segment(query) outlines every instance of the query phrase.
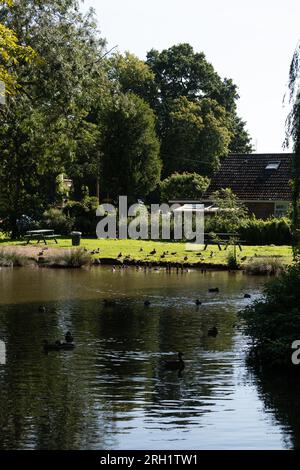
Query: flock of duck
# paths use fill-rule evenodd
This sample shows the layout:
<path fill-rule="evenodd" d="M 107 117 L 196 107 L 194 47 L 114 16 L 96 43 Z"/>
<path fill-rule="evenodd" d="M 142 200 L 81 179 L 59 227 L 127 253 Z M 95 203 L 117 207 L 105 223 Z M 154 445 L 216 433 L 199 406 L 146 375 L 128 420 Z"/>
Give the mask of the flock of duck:
<path fill-rule="evenodd" d="M 53 343 L 49 343 L 48 341 L 44 341 L 44 352 L 47 353 L 51 351 L 73 350 L 75 348 L 74 339 L 70 331 L 65 334 L 64 341 L 58 340 Z M 176 370 L 180 372 L 185 368 L 185 364 L 183 358 L 184 354 L 182 352 L 178 352 L 178 356 L 177 360 L 167 361 L 164 364 L 164 368 L 167 370 Z M 217 326 L 212 326 L 214 327 L 209 328 L 207 332 L 208 337 L 216 338 L 219 333 Z M 116 301 L 112 300 L 104 299 L 103 303 L 105 307 L 113 307 L 117 305 Z M 218 293 L 220 292 L 219 288 L 210 288 L 209 291 L 211 293 Z M 144 307 L 150 307 L 152 303 L 148 300 L 144 300 Z M 202 302 L 198 299 L 195 299 L 195 306 L 201 306 Z M 39 309 L 40 312 L 46 312 L 46 308 L 44 306 L 40 306 Z M 244 294 L 244 299 L 250 299 L 252 295 L 248 294 Z"/>

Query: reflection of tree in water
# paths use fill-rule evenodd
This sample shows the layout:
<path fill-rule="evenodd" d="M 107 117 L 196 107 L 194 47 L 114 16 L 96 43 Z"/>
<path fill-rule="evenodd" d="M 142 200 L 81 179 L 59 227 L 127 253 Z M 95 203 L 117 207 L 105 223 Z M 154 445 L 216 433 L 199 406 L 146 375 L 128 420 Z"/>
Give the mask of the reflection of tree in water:
<path fill-rule="evenodd" d="M 284 433 L 286 437 L 285 442 L 286 447 L 299 450 L 300 448 L 300 386 L 299 375 L 294 377 L 283 373 L 285 371 L 279 370 L 277 374 L 273 371 L 259 370 L 253 370 L 257 385 L 258 392 L 264 404 L 266 411 L 273 415 L 283 428 Z"/>
<path fill-rule="evenodd" d="M 231 384 L 232 378 L 233 364 L 223 356 L 233 348 L 233 335 L 234 311 L 224 310 L 218 307 L 217 313 L 213 318 L 211 310 L 208 317 L 203 310 L 199 310 L 198 315 L 192 315 L 188 309 L 175 311 L 171 323 L 168 315 L 161 315 L 159 329 L 159 350 L 167 352 L 172 351 L 176 354 L 177 351 L 184 351 L 186 366 L 182 373 L 166 371 L 161 360 L 157 368 L 151 404 L 146 410 L 149 417 L 158 416 L 163 419 L 172 417 L 174 426 L 189 426 L 195 422 L 195 417 L 208 412 L 206 404 L 209 399 L 212 406 L 216 382 L 224 390 Z M 217 338 L 209 338 L 206 331 L 217 322 L 220 333 Z M 205 359 L 205 354 L 214 355 L 210 360 Z"/>
<path fill-rule="evenodd" d="M 95 409 L 95 401 L 88 389 L 88 383 L 81 379 L 77 354 L 57 353 L 46 355 L 42 352 L 42 341 L 45 337 L 52 338 L 62 337 L 57 327 L 58 321 L 54 307 L 47 306 L 47 314 L 33 313 L 38 311 L 38 305 L 22 305 L 16 309 L 9 307 L 6 314 L 3 335 L 6 341 L 7 351 L 7 364 L 0 374 L 0 447 L 4 449 L 14 449 L 32 447 L 40 449 L 67 449 L 84 448 L 88 442 L 97 442 L 97 448 L 105 447 L 104 442 L 108 431 L 111 435 L 114 430 L 114 424 L 105 416 L 106 410 L 99 408 Z"/>
<path fill-rule="evenodd" d="M 148 416 L 155 414 L 170 418 L 179 426 L 188 426 L 195 415 L 207 412 L 207 408 L 201 407 L 207 399 L 213 397 L 216 378 L 219 387 L 226 389 L 232 379 L 232 364 L 222 356 L 232 349 L 234 310 L 221 308 L 197 311 L 195 307 L 166 308 L 154 306 L 146 310 L 141 303 L 129 299 L 118 303 L 114 308 L 105 308 L 101 301 L 68 301 L 48 305 L 46 314 L 38 313 L 38 306 L 26 304 L 17 306 L 1 307 L 0 327 L 7 344 L 8 364 L 0 374 L 0 444 L 2 448 L 24 448 L 29 447 L 53 449 L 98 448 L 113 447 L 120 421 L 131 421 L 136 410 L 141 409 Z M 74 352 L 42 354 L 41 346 L 43 339 L 54 340 L 61 337 L 70 328 L 78 345 Z M 165 371 L 161 362 L 169 358 L 164 352 L 176 354 L 181 349 L 185 354 L 186 368 L 181 377 Z M 217 338 L 208 338 L 206 332 L 216 321 L 220 332 Z"/>

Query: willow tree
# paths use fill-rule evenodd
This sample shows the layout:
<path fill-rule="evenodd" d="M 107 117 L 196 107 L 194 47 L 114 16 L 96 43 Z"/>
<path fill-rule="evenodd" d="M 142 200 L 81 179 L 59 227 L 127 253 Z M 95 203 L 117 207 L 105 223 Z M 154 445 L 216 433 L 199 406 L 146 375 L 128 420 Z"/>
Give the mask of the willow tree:
<path fill-rule="evenodd" d="M 294 168 L 293 191 L 293 246 L 294 256 L 297 257 L 300 255 L 300 41 L 294 53 L 290 67 L 289 78 L 289 99 L 291 107 L 291 110 L 288 116 L 286 126 L 286 146 L 293 145 L 294 153 Z"/>

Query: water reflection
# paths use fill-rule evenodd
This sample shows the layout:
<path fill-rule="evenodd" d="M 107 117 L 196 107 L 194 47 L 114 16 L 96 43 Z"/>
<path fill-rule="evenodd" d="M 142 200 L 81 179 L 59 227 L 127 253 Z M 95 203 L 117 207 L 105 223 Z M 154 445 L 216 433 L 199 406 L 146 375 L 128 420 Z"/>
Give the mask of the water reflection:
<path fill-rule="evenodd" d="M 263 280 L 225 273 L 210 273 L 203 275 L 197 272 L 177 276 L 159 272 L 146 273 L 133 271 L 112 273 L 109 269 L 97 269 L 86 271 L 0 270 L 0 336 L 7 344 L 7 365 L 0 367 L 0 446 L 4 449 L 37 449 L 182 448 L 279 448 L 292 446 L 289 438 L 297 427 L 289 427 L 276 415 L 277 404 L 265 408 L 257 393 L 255 380 L 244 366 L 245 341 L 237 324 L 236 311 L 248 302 L 242 298 L 245 291 L 257 296 Z M 63 336 L 69 329 L 77 341 L 75 351 L 43 354 L 42 343 L 44 339 L 52 341 Z M 184 352 L 186 367 L 181 376 L 175 371 L 166 371 L 162 365 L 165 360 L 175 357 L 179 350 Z M 216 338 L 207 337 L 207 330 L 215 324 L 220 332 Z M 103 298 L 115 298 L 116 306 L 105 307 Z M 221 294 L 208 294 L 208 288 L 218 285 Z M 144 299 L 151 299 L 151 307 L 145 308 Z M 195 305 L 195 298 L 201 298 L 201 308 Z M 41 303 L 47 308 L 45 313 L 38 311 Z"/>

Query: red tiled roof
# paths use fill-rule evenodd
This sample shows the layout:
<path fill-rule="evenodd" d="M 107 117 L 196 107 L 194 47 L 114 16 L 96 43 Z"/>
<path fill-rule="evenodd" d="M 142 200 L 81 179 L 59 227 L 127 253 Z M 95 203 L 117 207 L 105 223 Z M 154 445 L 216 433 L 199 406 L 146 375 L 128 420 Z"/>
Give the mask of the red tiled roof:
<path fill-rule="evenodd" d="M 270 201 L 290 201 L 292 198 L 292 189 L 290 183 L 293 171 L 293 154 L 282 153 L 280 154 L 235 154 L 227 156 L 222 160 L 220 169 L 212 178 L 211 184 L 204 195 L 204 199 L 208 199 L 214 191 L 224 188 L 230 188 L 241 200 Z M 278 169 L 266 170 L 267 164 L 276 162 L 280 162 Z"/>

